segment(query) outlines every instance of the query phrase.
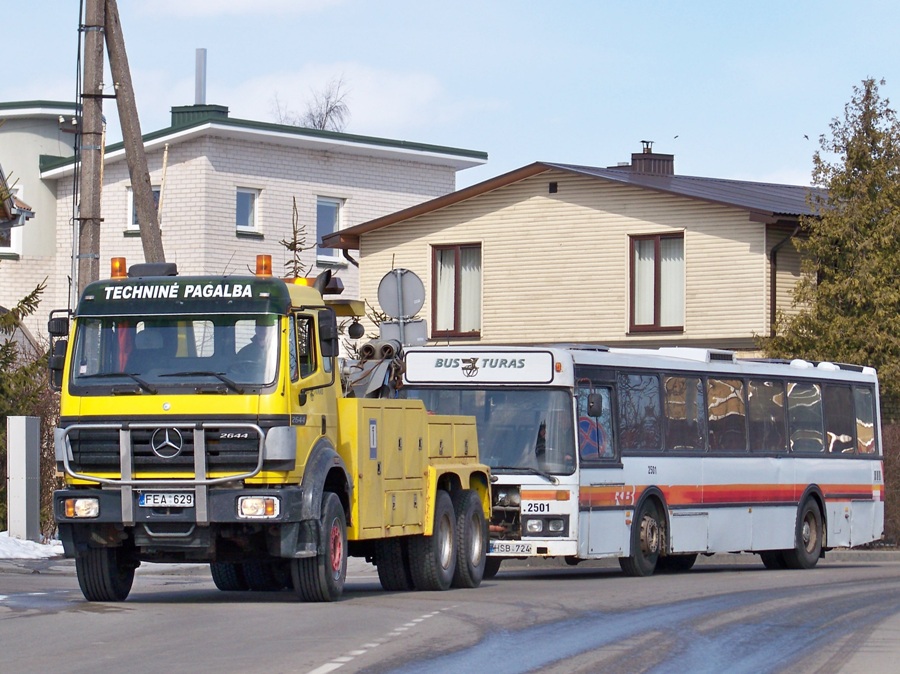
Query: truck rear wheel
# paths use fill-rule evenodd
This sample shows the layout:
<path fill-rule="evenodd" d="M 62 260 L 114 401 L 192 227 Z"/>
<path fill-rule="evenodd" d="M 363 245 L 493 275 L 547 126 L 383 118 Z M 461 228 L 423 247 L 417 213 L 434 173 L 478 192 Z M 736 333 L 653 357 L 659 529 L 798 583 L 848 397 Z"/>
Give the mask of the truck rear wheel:
<path fill-rule="evenodd" d="M 302 600 L 312 602 L 336 601 L 341 597 L 346 579 L 347 561 L 347 542 L 346 519 L 343 507 L 338 496 L 332 492 L 326 492 L 323 496 L 319 528 L 318 552 L 316 556 L 292 560 L 291 571 L 293 586 L 296 593 Z"/>
<path fill-rule="evenodd" d="M 247 591 L 249 587 L 241 564 L 229 562 L 210 562 L 210 569 L 213 580 L 218 589 L 224 591 Z"/>
<path fill-rule="evenodd" d="M 410 568 L 415 589 L 427 591 L 441 591 L 449 589 L 453 580 L 457 562 L 455 522 L 456 518 L 451 498 L 446 491 L 438 490 L 435 501 L 433 534 L 429 536 L 420 535 L 412 537 L 409 541 Z"/>
<path fill-rule="evenodd" d="M 457 553 L 457 561 L 451 587 L 462 588 L 474 588 L 479 586 L 484 576 L 488 535 L 487 524 L 479 495 L 473 490 L 454 491 L 451 497 L 456 517 Z"/>
<path fill-rule="evenodd" d="M 76 572 L 80 588 L 87 601 L 100 601 L 111 602 L 124 601 L 129 594 L 133 584 L 136 564 L 126 557 L 124 547 L 103 547 L 101 548 L 89 548 L 85 554 L 76 558 Z"/>
<path fill-rule="evenodd" d="M 391 591 L 409 591 L 414 589 L 410 567 L 407 540 L 403 538 L 396 537 L 379 540 L 376 546 L 376 566 L 380 582 L 384 590 Z"/>

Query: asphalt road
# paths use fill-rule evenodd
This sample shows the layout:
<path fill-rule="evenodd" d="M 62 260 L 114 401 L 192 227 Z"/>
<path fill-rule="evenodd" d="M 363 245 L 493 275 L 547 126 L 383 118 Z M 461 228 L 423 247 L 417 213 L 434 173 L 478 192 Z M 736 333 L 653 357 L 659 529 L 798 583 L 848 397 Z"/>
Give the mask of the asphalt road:
<path fill-rule="evenodd" d="M 769 571 L 752 555 L 720 555 L 701 559 L 690 573 L 627 579 L 614 562 L 588 562 L 571 569 L 555 561 L 505 563 L 498 576 L 476 589 L 434 593 L 389 593 L 381 590 L 373 567 L 352 559 L 345 599 L 333 604 L 305 604 L 294 601 L 292 593 L 227 593 L 216 590 L 206 567 L 146 565 L 140 569 L 131 595 L 125 603 L 88 603 L 81 597 L 71 560 L 0 560 L 0 670 L 18 673 L 124 671 L 131 673 L 197 671 L 235 672 L 396 673 L 489 671 L 493 674 L 533 671 L 552 673 L 593 672 L 894 672 L 900 653 L 900 552 L 833 552 L 812 571 Z"/>

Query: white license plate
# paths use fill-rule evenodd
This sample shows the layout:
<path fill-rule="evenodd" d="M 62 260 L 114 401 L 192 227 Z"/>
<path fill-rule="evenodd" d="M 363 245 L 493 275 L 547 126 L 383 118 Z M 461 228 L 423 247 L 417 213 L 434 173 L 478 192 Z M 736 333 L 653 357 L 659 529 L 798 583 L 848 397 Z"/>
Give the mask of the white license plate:
<path fill-rule="evenodd" d="M 165 492 L 158 493 L 141 493 L 139 499 L 139 506 L 146 507 L 194 507 L 194 494 L 189 492 L 185 493 Z"/>
<path fill-rule="evenodd" d="M 512 541 L 499 541 L 491 540 L 489 547 L 489 552 L 494 553 L 523 555 L 528 554 L 532 554 L 532 544 Z"/>

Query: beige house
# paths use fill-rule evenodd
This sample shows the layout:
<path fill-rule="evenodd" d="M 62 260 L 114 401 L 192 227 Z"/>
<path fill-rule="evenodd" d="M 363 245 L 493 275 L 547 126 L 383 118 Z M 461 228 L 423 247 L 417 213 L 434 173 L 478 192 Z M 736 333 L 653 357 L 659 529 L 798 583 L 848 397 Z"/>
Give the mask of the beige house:
<path fill-rule="evenodd" d="M 799 275 L 799 257 L 792 243 L 801 215 L 812 214 L 807 199 L 811 188 L 674 175 L 674 155 L 653 153 L 648 142 L 642 153 L 633 154 L 631 165 L 601 168 L 538 162 L 467 188 L 326 236 L 323 244 L 359 252 L 361 296 L 377 307 L 378 283 L 392 267 L 413 270 L 424 282 L 425 300 L 418 317 L 426 319 L 431 343 L 516 343 L 569 342 L 629 346 L 693 345 L 753 351 L 755 335 L 768 335 L 777 309 L 790 310 L 792 289 Z"/>

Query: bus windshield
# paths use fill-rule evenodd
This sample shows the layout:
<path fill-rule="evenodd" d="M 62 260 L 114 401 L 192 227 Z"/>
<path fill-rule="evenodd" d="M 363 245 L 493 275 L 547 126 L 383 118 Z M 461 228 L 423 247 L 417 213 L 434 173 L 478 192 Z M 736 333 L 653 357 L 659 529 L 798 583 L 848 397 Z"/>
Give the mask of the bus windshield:
<path fill-rule="evenodd" d="M 573 420 L 573 404 L 570 394 L 565 390 L 532 388 L 521 390 L 506 388 L 464 389 L 431 389 L 406 386 L 401 391 L 401 396 L 422 400 L 429 411 L 439 414 L 470 415 L 476 418 L 480 457 L 494 472 L 539 471 L 554 474 L 572 474 L 575 468 L 575 444 Z"/>
<path fill-rule="evenodd" d="M 71 382 L 73 386 L 94 389 L 139 389 L 151 393 L 162 387 L 209 385 L 223 392 L 242 392 L 244 386 L 259 387 L 275 382 L 278 360 L 277 315 L 231 315 L 206 316 L 85 317 L 79 320 L 75 336 Z"/>

